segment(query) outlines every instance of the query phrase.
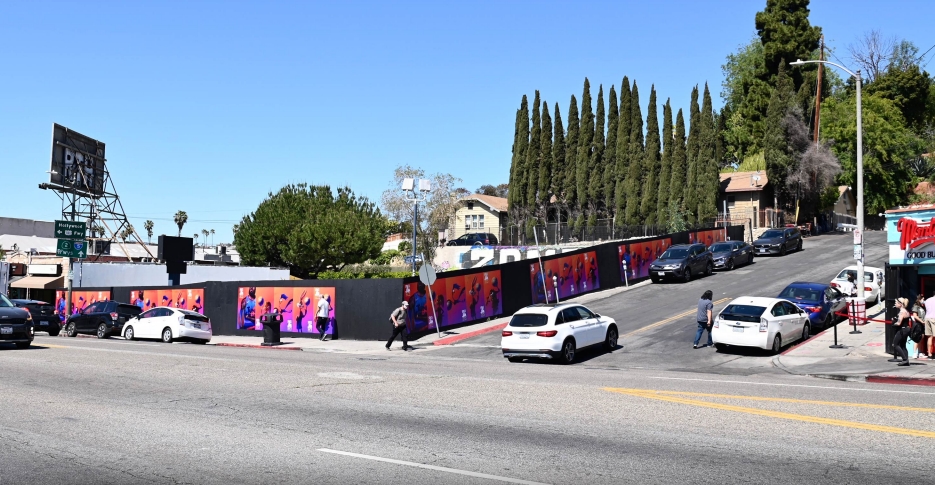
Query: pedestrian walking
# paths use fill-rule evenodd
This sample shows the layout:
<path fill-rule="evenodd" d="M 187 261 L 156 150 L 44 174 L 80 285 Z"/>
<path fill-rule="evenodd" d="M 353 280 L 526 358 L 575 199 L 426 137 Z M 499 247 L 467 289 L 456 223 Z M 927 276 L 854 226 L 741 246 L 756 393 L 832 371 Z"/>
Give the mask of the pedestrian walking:
<path fill-rule="evenodd" d="M 847 275 L 847 280 L 848 286 L 842 288 L 844 294 L 850 297 L 856 297 L 858 293 L 857 291 L 856 276 L 856 272 L 852 273 L 850 271 Z"/>
<path fill-rule="evenodd" d="M 899 297 L 896 301 L 896 307 L 899 312 L 897 319 L 893 324 L 896 329 L 896 333 L 894 337 L 894 350 L 897 356 L 903 360 L 898 365 L 900 366 L 909 366 L 908 352 L 906 348 L 907 340 L 909 335 L 911 322 L 911 317 L 907 309 L 908 303 L 908 299 Z"/>
<path fill-rule="evenodd" d="M 406 329 L 406 316 L 408 308 L 408 302 L 403 301 L 401 306 L 393 311 L 389 318 L 393 325 L 393 332 L 386 344 L 386 349 L 390 350 L 391 345 L 397 336 L 400 336 L 402 341 L 404 351 L 408 350 L 411 348 L 408 344 L 408 337 Z"/>
<path fill-rule="evenodd" d="M 712 291 L 707 290 L 702 296 L 698 303 L 698 307 L 696 317 L 698 327 L 692 348 L 697 349 L 701 338 L 704 331 L 707 331 L 708 335 L 707 346 L 713 346 L 713 342 L 711 334 L 713 319 L 712 315 L 713 309 L 713 305 L 712 301 L 713 295 Z"/>
<path fill-rule="evenodd" d="M 331 309 L 325 294 L 319 294 L 319 301 L 317 305 L 316 320 L 316 327 L 320 334 L 320 340 L 323 341 L 326 339 L 326 333 L 328 325 L 330 311 Z"/>
<path fill-rule="evenodd" d="M 924 295 L 920 293 L 917 297 L 911 311 L 912 323 L 913 327 L 917 325 L 924 328 L 927 313 L 925 307 L 925 302 Z M 926 347 L 925 349 L 926 340 L 923 335 L 922 339 L 915 343 L 916 351 L 915 358 L 919 359 L 921 355 L 927 355 L 928 353 Z"/>

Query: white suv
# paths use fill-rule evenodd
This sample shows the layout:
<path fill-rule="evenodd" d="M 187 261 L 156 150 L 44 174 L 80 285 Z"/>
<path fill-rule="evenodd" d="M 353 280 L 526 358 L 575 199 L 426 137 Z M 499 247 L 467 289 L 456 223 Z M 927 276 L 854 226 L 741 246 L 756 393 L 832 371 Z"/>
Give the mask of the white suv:
<path fill-rule="evenodd" d="M 555 359 L 564 364 L 568 364 L 574 361 L 577 349 L 602 344 L 609 352 L 616 348 L 619 334 L 615 320 L 592 312 L 580 304 L 566 303 L 564 304 L 537 304 L 522 309 L 514 314 L 509 324 L 503 329 L 501 343 L 503 355 L 511 362 L 517 362 L 525 358 Z"/>

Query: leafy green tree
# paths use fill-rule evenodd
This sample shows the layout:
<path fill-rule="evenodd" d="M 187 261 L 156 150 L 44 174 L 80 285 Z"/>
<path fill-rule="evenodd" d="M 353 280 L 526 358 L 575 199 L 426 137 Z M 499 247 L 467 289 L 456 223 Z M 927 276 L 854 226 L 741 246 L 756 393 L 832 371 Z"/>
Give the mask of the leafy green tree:
<path fill-rule="evenodd" d="M 672 215 L 672 211 L 677 209 L 681 210 L 684 206 L 683 195 L 687 180 L 686 128 L 683 113 L 679 108 L 676 118 L 675 130 L 673 138 L 672 157 L 672 162 L 670 175 L 669 194 L 669 214 Z"/>
<path fill-rule="evenodd" d="M 766 75 L 765 57 L 763 45 L 755 35 L 747 44 L 740 47 L 736 53 L 728 55 L 726 62 L 721 68 L 724 78 L 722 85 L 721 97 L 730 114 L 725 121 L 726 128 L 724 138 L 726 145 L 725 149 L 729 157 L 739 162 L 749 155 L 760 151 L 765 129 L 765 116 L 772 90 L 771 84 L 765 79 Z"/>
<path fill-rule="evenodd" d="M 555 194 L 558 202 L 563 201 L 564 183 L 563 167 L 565 163 L 565 143 L 564 128 L 558 103 L 555 103 L 554 112 L 555 119 L 551 161 L 552 167 L 550 181 L 550 191 Z"/>
<path fill-rule="evenodd" d="M 644 148 L 643 126 L 641 110 L 639 103 L 639 97 L 638 86 L 634 80 L 631 92 L 631 116 L 629 152 L 629 161 L 626 190 L 626 222 L 630 225 L 637 225 L 641 223 L 640 210 L 643 180 L 645 175 L 642 171 L 642 160 Z"/>
<path fill-rule="evenodd" d="M 689 132 L 686 145 L 687 165 L 686 184 L 683 190 L 683 207 L 690 223 L 696 222 L 697 209 L 699 202 L 697 194 L 699 188 L 698 167 L 697 161 L 699 152 L 700 130 L 701 125 L 700 120 L 700 110 L 698 101 L 699 93 L 697 85 L 692 90 L 690 103 Z"/>
<path fill-rule="evenodd" d="M 187 212 L 179 210 L 174 216 L 174 221 L 177 226 L 179 230 L 178 237 L 181 237 L 181 233 L 183 226 L 187 223 L 188 219 Z"/>
<path fill-rule="evenodd" d="M 878 213 L 907 202 L 915 181 L 910 170 L 908 162 L 919 150 L 918 138 L 906 126 L 901 112 L 894 102 L 875 94 L 862 97 L 862 111 L 864 190 L 865 211 L 869 214 Z M 856 187 L 856 99 L 849 96 L 842 100 L 832 98 L 822 107 L 821 128 L 822 137 L 833 141 L 832 149 L 840 161 L 843 171 L 839 178 L 839 183 Z"/>
<path fill-rule="evenodd" d="M 552 123 L 548 103 L 545 101 L 542 102 L 541 123 L 540 144 L 538 167 L 537 195 L 536 200 L 537 208 L 541 214 L 542 222 L 546 222 L 547 209 L 551 193 L 550 189 L 552 162 Z"/>
<path fill-rule="evenodd" d="M 597 221 L 597 213 L 602 204 L 603 194 L 603 159 L 605 148 L 605 135 L 604 135 L 606 115 L 604 105 L 604 97 L 602 84 L 599 89 L 596 111 L 595 128 L 591 152 L 591 157 L 589 165 L 589 172 L 588 195 L 589 200 L 588 209 L 588 225 L 592 227 L 596 225 Z"/>
<path fill-rule="evenodd" d="M 866 86 L 865 93 L 870 94 L 876 94 L 892 101 L 900 110 L 908 126 L 917 133 L 923 133 L 926 127 L 927 104 L 929 100 L 929 94 L 933 81 L 928 72 L 921 70 L 917 63 L 906 64 L 906 61 L 896 61 L 890 63 L 886 70 L 871 83 Z"/>
<path fill-rule="evenodd" d="M 662 156 L 660 164 L 658 189 L 656 196 L 656 210 L 657 218 L 656 223 L 661 225 L 666 223 L 666 219 L 670 196 L 670 180 L 673 160 L 674 140 L 673 124 L 671 104 L 668 98 L 663 108 L 662 143 L 663 147 Z"/>
<path fill-rule="evenodd" d="M 703 221 L 717 216 L 716 202 L 719 189 L 719 168 L 715 154 L 716 137 L 717 135 L 712 100 L 707 82 L 704 89 L 702 106 L 700 114 L 699 144 L 698 148 L 699 152 L 696 163 L 698 168 L 698 178 L 696 195 L 698 204 L 697 215 L 699 221 Z"/>
<path fill-rule="evenodd" d="M 629 171 L 629 144 L 631 129 L 631 91 L 628 77 L 624 76 L 621 85 L 618 125 L 617 134 L 615 164 L 615 185 L 614 192 L 615 196 L 614 211 L 615 224 L 619 227 L 626 225 L 626 203 L 627 197 L 626 182 Z"/>
<path fill-rule="evenodd" d="M 506 198 L 508 194 L 509 185 L 507 184 L 491 185 L 493 184 L 485 184 L 476 189 L 475 193 L 485 195 L 497 197 Z"/>
<path fill-rule="evenodd" d="M 606 217 L 612 217 L 614 211 L 615 181 L 617 134 L 619 120 L 618 99 L 613 84 L 609 90 L 608 103 L 609 101 L 607 134 L 606 143 L 602 158 L 603 169 L 601 175 L 601 184 L 602 188 L 601 203 L 604 213 Z"/>
<path fill-rule="evenodd" d="M 768 82 L 778 75 L 781 64 L 798 59 L 808 59 L 819 46 L 821 28 L 811 26 L 809 19 L 809 0 L 767 0 L 765 10 L 757 13 L 755 19 L 756 29 L 763 47 L 765 70 L 760 78 Z M 797 93 L 803 82 L 803 70 L 796 70 L 791 73 L 792 91 Z"/>
<path fill-rule="evenodd" d="M 772 96 L 767 114 L 767 126 L 763 142 L 765 163 L 768 179 L 774 190 L 774 196 L 779 205 L 777 209 L 785 206 L 788 198 L 788 192 L 786 186 L 786 177 L 790 169 L 792 169 L 794 160 L 788 146 L 782 122 L 786 115 L 795 103 L 791 79 L 786 74 L 785 65 L 780 65 L 777 77 L 777 84 Z"/>
<path fill-rule="evenodd" d="M 584 214 L 590 201 L 588 197 L 589 193 L 588 188 L 589 183 L 591 154 L 594 137 L 594 117 L 590 93 L 590 87 L 589 80 L 585 77 L 582 98 L 579 134 L 579 141 L 577 150 L 576 169 L 576 196 L 579 213 L 576 227 L 581 228 L 584 223 Z"/>
<path fill-rule="evenodd" d="M 576 170 L 577 154 L 579 143 L 579 135 L 580 123 L 577 100 L 574 95 L 571 95 L 569 106 L 567 126 L 567 134 L 565 148 L 564 179 L 565 199 L 566 204 L 570 212 L 575 210 L 575 206 L 578 200 L 576 196 Z"/>
<path fill-rule="evenodd" d="M 376 206 L 364 197 L 358 197 L 347 187 L 339 188 L 336 197 L 329 186 L 312 186 L 299 184 L 285 186 L 275 194 L 271 193 L 254 212 L 244 217 L 235 236 L 235 242 L 243 262 L 248 265 L 268 265 L 288 267 L 291 275 L 302 278 L 313 277 L 328 267 L 341 268 L 345 265 L 360 263 L 379 256 L 384 240 L 382 232 L 387 222 Z"/>
<path fill-rule="evenodd" d="M 529 142 L 529 122 L 528 101 L 526 95 L 523 95 L 520 108 L 517 113 L 509 183 L 510 185 L 508 202 L 510 215 L 515 222 L 519 219 L 519 214 L 524 207 L 526 190 L 526 176 L 525 164 Z"/>
<path fill-rule="evenodd" d="M 656 216 L 656 209 L 659 183 L 660 157 L 661 146 L 659 130 L 657 102 L 655 88 L 651 85 L 646 125 L 646 143 L 642 161 L 644 182 L 641 188 L 641 203 L 640 210 L 641 218 L 646 225 L 655 225 L 657 221 Z"/>
<path fill-rule="evenodd" d="M 542 131 L 540 111 L 540 94 L 536 89 L 533 103 L 531 135 L 527 152 L 525 167 L 526 177 L 526 192 L 522 206 L 527 211 L 533 211 L 536 205 L 537 199 L 539 168 L 541 161 L 541 137 Z"/>
<path fill-rule="evenodd" d="M 147 241 L 150 245 L 151 243 L 151 238 L 153 234 L 154 224 L 152 220 L 147 220 L 144 224 L 144 229 L 146 230 L 148 239 Z"/>
<path fill-rule="evenodd" d="M 728 155 L 724 135 L 727 129 L 726 122 L 731 113 L 729 107 L 723 106 L 716 118 L 715 149 L 715 155 L 719 168 L 722 169 L 734 166 L 739 163 L 738 159 L 729 158 Z"/>

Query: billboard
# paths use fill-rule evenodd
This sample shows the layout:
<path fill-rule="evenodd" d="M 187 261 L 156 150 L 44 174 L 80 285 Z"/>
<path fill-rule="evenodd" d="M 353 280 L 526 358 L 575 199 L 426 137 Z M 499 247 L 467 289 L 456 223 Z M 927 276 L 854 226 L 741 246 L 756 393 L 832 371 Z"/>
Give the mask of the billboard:
<path fill-rule="evenodd" d="M 89 305 L 98 301 L 107 301 L 111 299 L 111 295 L 110 291 L 72 291 L 72 314 L 78 314 Z M 61 291 L 56 291 L 55 314 L 58 315 L 60 321 L 64 323 L 66 316 L 66 298 L 67 292 L 63 290 Z"/>
<path fill-rule="evenodd" d="M 717 228 L 719 229 L 714 229 L 689 232 L 689 242 L 693 244 L 696 243 L 703 243 L 707 247 L 708 247 L 717 242 L 727 241 L 726 228 Z"/>
<path fill-rule="evenodd" d="M 410 332 L 440 329 L 449 326 L 503 315 L 501 275 L 499 270 L 471 274 L 445 277 L 442 272 L 431 287 L 431 299 L 429 295 L 429 288 L 421 282 L 405 283 L 403 290 L 403 300 L 408 302 L 407 327 Z M 435 321 L 436 315 L 438 320 L 438 326 Z"/>
<path fill-rule="evenodd" d="M 136 305 L 144 311 L 160 306 L 183 309 L 193 311 L 204 314 L 205 297 L 203 288 L 193 288 L 189 289 L 134 290 L 130 292 L 130 303 Z"/>
<path fill-rule="evenodd" d="M 532 298 L 534 303 L 554 302 L 556 283 L 558 290 L 559 297 L 563 299 L 600 288 L 598 264 L 595 250 L 583 253 L 576 254 L 543 261 L 545 276 L 544 282 L 540 270 L 540 265 L 538 261 L 530 264 L 530 282 L 532 290 Z M 548 299 L 544 296 L 548 290 Z"/>
<path fill-rule="evenodd" d="M 87 195 L 100 196 L 104 195 L 105 165 L 105 143 L 96 140 L 57 124 L 53 124 L 52 149 L 50 176 L 50 184 L 79 192 Z"/>
<path fill-rule="evenodd" d="M 323 295 L 329 303 L 329 311 L 326 334 L 333 335 L 335 327 L 335 308 L 336 304 L 334 287 L 239 287 L 238 292 L 237 329 L 263 331 L 263 326 L 259 319 L 266 313 L 278 313 L 283 316 L 279 331 L 286 332 L 320 334 L 316 326 L 316 315 L 319 296 Z"/>
<path fill-rule="evenodd" d="M 618 266 L 620 269 L 620 281 L 626 281 L 649 276 L 649 271 L 650 265 L 664 253 L 672 244 L 671 238 L 665 238 L 656 240 L 632 243 L 618 246 Z"/>

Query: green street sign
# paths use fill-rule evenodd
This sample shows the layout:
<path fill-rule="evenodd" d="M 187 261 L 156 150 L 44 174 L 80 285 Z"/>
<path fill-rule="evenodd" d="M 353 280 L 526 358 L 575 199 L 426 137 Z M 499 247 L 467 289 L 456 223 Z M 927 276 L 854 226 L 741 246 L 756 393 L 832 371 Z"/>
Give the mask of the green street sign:
<path fill-rule="evenodd" d="M 88 244 L 86 240 L 76 241 L 78 240 L 64 239 L 58 239 L 56 251 L 56 256 L 84 259 L 87 255 Z"/>
<path fill-rule="evenodd" d="M 69 221 L 62 221 L 56 220 L 54 226 L 54 234 L 56 238 L 61 239 L 83 240 L 87 238 L 87 228 L 85 222 Z"/>

